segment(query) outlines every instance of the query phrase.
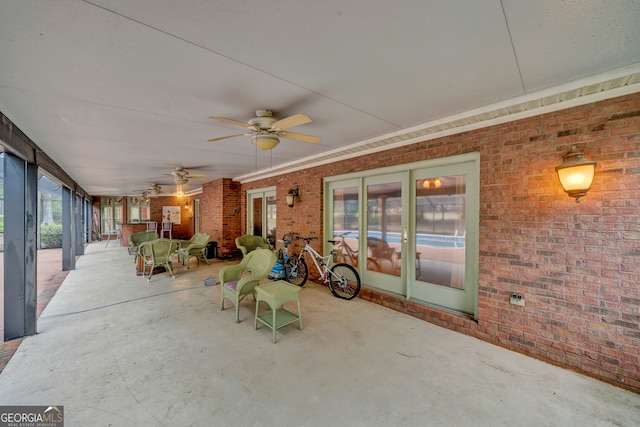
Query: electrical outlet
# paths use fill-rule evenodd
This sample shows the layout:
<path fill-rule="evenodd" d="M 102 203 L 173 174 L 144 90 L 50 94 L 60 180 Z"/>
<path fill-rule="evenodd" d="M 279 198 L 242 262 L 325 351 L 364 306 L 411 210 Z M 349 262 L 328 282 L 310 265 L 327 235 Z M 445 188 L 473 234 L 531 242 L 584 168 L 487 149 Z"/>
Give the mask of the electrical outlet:
<path fill-rule="evenodd" d="M 516 305 L 524 307 L 525 306 L 525 302 L 524 297 L 521 293 L 513 293 L 510 298 L 510 304 Z"/>

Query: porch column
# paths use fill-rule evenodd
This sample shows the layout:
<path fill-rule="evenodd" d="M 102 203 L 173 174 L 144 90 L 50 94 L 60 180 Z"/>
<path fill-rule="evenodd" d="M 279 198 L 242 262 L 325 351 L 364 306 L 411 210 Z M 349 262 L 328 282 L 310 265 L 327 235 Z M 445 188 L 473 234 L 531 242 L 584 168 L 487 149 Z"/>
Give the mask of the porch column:
<path fill-rule="evenodd" d="M 37 330 L 36 323 L 37 295 L 37 267 L 36 258 L 37 236 L 37 166 L 5 152 L 4 157 L 4 198 L 11 203 L 5 203 L 4 212 L 5 229 L 4 266 L 4 341 L 35 334 Z"/>

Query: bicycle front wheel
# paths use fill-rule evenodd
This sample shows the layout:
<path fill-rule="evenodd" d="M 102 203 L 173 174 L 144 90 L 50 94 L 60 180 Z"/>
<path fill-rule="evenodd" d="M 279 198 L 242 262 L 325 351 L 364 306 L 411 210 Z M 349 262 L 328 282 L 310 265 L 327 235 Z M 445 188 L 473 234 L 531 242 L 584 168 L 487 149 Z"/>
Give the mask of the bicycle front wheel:
<path fill-rule="evenodd" d="M 308 276 L 308 272 L 307 265 L 304 259 L 296 255 L 289 258 L 289 259 L 285 265 L 285 270 L 286 280 L 291 283 L 298 286 L 302 287 L 306 283 Z"/>
<path fill-rule="evenodd" d="M 360 278 L 356 270 L 350 265 L 343 263 L 332 266 L 329 285 L 331 291 L 335 297 L 349 300 L 355 298 L 359 293 L 361 286 Z"/>

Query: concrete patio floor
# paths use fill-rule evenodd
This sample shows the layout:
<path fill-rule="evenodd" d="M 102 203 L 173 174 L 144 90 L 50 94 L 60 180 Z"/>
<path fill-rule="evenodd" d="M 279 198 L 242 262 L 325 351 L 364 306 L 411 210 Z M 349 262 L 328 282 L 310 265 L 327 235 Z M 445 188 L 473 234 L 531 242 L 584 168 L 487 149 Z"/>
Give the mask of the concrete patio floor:
<path fill-rule="evenodd" d="M 236 324 L 231 302 L 220 312 L 220 285 L 205 287 L 202 282 L 233 262 L 213 261 L 211 266 L 200 265 L 189 270 L 179 265 L 174 280 L 166 273 L 155 274 L 150 283 L 135 275 L 133 262 L 126 249 L 93 242 L 85 250 L 38 320 L 38 335 L 25 338 L 0 375 L 0 402 L 4 405 L 64 405 L 66 425 L 71 426 L 277 426 L 636 426 L 640 417 L 640 395 L 638 395 L 359 299 L 345 301 L 334 298 L 326 287 L 309 282 L 300 292 L 304 330 L 292 324 L 277 331 L 278 343 L 272 344 L 270 330 L 263 326 L 254 331 L 254 304 L 251 299 L 241 302 L 240 323 Z"/>

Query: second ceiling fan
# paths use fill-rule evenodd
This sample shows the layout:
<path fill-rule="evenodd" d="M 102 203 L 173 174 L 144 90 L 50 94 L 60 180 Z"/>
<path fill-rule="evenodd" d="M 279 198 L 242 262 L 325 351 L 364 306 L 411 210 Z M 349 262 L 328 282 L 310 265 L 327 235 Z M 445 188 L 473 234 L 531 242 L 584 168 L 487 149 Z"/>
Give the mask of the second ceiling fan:
<path fill-rule="evenodd" d="M 312 120 L 307 116 L 303 114 L 296 114 L 279 120 L 273 117 L 271 110 L 257 110 L 255 118 L 250 119 L 247 123 L 224 117 L 210 116 L 211 119 L 222 121 L 244 127 L 250 130 L 250 132 L 229 135 L 208 140 L 212 142 L 239 136 L 251 136 L 253 145 L 263 150 L 268 150 L 272 149 L 280 143 L 279 137 L 297 140 L 310 143 L 318 143 L 321 139 L 315 136 L 294 132 L 287 131 L 287 129 L 304 124 L 310 123 Z"/>
<path fill-rule="evenodd" d="M 205 175 L 201 174 L 192 174 L 186 169 L 182 167 L 177 167 L 170 173 L 164 175 L 172 176 L 173 180 L 176 185 L 183 185 L 187 183 L 189 179 L 201 180 L 206 181 Z"/>

